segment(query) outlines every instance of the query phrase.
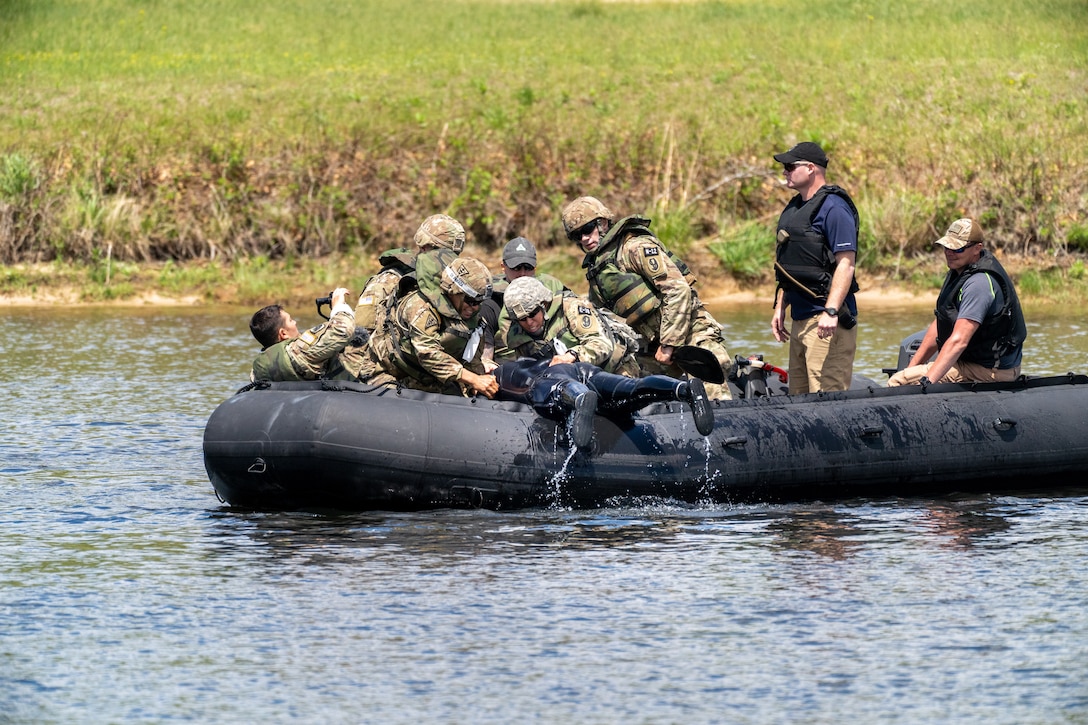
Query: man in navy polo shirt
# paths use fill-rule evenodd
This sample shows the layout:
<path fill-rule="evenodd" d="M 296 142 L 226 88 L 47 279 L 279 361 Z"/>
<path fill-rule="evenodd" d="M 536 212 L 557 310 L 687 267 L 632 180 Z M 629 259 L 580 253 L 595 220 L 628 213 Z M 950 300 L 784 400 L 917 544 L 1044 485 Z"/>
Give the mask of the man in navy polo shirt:
<path fill-rule="evenodd" d="M 803 142 L 773 158 L 783 165 L 787 187 L 798 192 L 781 214 L 778 225 L 775 270 L 778 286 L 771 325 L 774 338 L 780 342 L 790 341 L 789 368 L 789 394 L 849 389 L 857 343 L 855 292 L 859 289 L 854 275 L 857 251 L 859 219 L 854 202 L 842 188 L 826 183 L 827 156 L 819 145 L 813 142 Z M 792 323 L 788 332 L 785 323 L 786 308 L 790 308 Z"/>

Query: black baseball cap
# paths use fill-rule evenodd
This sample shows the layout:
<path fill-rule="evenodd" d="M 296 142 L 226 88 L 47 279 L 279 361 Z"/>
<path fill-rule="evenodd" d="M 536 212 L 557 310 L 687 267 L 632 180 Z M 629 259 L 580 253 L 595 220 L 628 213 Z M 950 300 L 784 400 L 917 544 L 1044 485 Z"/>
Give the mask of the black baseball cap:
<path fill-rule="evenodd" d="M 824 168 L 828 167 L 828 159 L 820 145 L 814 142 L 803 142 L 796 145 L 788 151 L 774 155 L 775 161 L 784 164 L 795 163 L 799 161 L 806 161 L 815 164 Z"/>
<path fill-rule="evenodd" d="M 534 268 L 537 266 L 537 253 L 535 247 L 531 241 L 523 237 L 516 237 L 508 242 L 503 251 L 503 261 L 508 267 L 513 268 L 523 264 L 527 264 Z"/>

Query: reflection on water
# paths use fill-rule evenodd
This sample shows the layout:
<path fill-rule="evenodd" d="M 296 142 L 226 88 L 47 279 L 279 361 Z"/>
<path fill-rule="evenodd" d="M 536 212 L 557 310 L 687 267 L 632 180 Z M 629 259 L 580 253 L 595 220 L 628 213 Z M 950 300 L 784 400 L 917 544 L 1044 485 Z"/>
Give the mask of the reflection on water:
<path fill-rule="evenodd" d="M 958 496 L 789 505 L 679 506 L 656 501 L 587 511 L 373 513 L 342 515 L 236 512 L 217 502 L 202 467 L 201 434 L 210 411 L 243 383 L 254 348 L 247 329 L 248 310 L 0 310 L 5 365 L 0 378 L 0 595 L 0 722 L 206 721 L 542 722 L 1074 722 L 1088 719 L 1088 608 L 1088 494 L 1078 488 L 1019 496 Z M 1088 343 L 1078 323 L 1036 316 L 1024 371 L 1034 374 L 1080 369 Z M 899 340 L 925 324 L 927 310 L 865 315 L 857 371 L 875 378 L 895 361 Z M 765 330 L 769 309 L 762 305 L 720 312 L 733 354 L 762 354 L 781 365 L 786 355 Z"/>
<path fill-rule="evenodd" d="M 844 559 L 861 552 L 874 541 L 873 536 L 879 535 L 882 525 L 859 519 L 856 509 L 815 509 L 798 511 L 776 523 L 772 528 L 780 537 L 778 544 L 784 548 L 811 552 L 834 559 Z M 1012 525 L 1002 514 L 1000 505 L 985 497 L 960 500 L 953 498 L 930 499 L 916 502 L 909 510 L 913 525 L 930 541 L 940 546 L 968 549 L 980 544 L 986 538 L 1008 531 Z"/>

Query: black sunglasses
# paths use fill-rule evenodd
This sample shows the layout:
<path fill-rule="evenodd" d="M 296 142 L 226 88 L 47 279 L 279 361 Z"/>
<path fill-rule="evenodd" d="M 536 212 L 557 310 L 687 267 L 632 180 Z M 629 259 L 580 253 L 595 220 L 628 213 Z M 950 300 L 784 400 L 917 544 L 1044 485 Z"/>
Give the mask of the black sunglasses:
<path fill-rule="evenodd" d="M 580 242 L 583 236 L 590 235 L 597 226 L 597 220 L 594 220 L 585 224 L 580 227 L 569 232 L 567 236 L 570 241 Z"/>
<path fill-rule="evenodd" d="M 512 268 L 516 271 L 532 271 L 536 268 L 534 266 L 526 263 L 522 263 Z"/>
<path fill-rule="evenodd" d="M 784 170 L 787 172 L 793 172 L 797 168 L 808 163 L 809 162 L 798 162 L 792 163 L 784 164 Z"/>

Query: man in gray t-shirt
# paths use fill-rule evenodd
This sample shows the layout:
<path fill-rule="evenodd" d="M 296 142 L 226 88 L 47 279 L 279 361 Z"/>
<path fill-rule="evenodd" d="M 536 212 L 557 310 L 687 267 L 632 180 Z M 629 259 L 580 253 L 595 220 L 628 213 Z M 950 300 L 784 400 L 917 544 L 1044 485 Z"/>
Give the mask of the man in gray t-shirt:
<path fill-rule="evenodd" d="M 983 249 L 983 234 L 976 221 L 964 218 L 953 223 L 944 237 L 934 243 L 942 247 L 949 271 L 938 297 L 935 317 L 908 366 L 889 378 L 889 386 L 938 382 L 989 382 L 1014 380 L 1019 376 L 1026 328 L 1021 308 L 1011 278 L 992 254 Z"/>

